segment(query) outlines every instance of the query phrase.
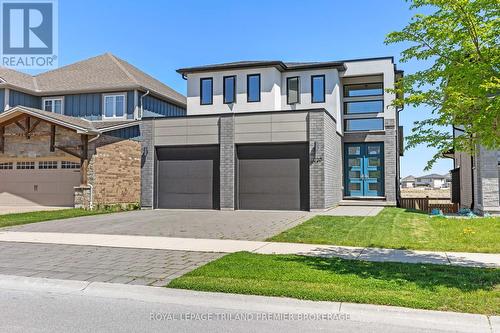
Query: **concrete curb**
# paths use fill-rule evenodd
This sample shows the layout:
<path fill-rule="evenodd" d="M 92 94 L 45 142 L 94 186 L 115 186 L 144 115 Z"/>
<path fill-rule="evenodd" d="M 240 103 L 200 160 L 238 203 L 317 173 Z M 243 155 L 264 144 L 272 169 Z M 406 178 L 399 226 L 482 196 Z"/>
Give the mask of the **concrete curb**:
<path fill-rule="evenodd" d="M 399 326 L 403 328 L 424 330 L 428 329 L 458 332 L 496 332 L 500 327 L 500 317 L 496 316 L 489 317 L 484 315 L 411 309 L 399 307 L 359 304 L 331 302 L 315 302 L 286 298 L 204 292 L 152 287 L 93 282 L 72 281 L 40 278 L 35 278 L 0 275 L 0 290 L 12 290 L 42 293 L 71 294 L 86 297 L 94 297 L 131 300 L 152 303 L 186 305 L 184 306 L 205 304 L 222 309 L 250 312 L 295 313 L 341 313 L 348 314 L 352 322 Z"/>
<path fill-rule="evenodd" d="M 346 259 L 354 259 L 379 262 L 426 263 L 470 267 L 500 267 L 500 254 L 420 251 L 340 246 L 309 244 L 216 239 L 181 238 L 125 235 L 91 234 L 69 233 L 31 232 L 0 232 L 0 242 L 18 242 L 73 245 L 166 250 L 223 253 L 232 253 L 242 251 L 247 251 L 262 254 L 293 254 L 323 257 L 338 257 Z"/>

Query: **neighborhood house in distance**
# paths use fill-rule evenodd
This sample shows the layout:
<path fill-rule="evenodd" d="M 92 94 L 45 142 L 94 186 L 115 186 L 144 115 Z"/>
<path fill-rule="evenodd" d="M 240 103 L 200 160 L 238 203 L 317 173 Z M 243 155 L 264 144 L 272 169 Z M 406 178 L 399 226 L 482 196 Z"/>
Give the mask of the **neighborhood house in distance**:
<path fill-rule="evenodd" d="M 401 188 L 414 188 L 421 187 L 438 189 L 443 188 L 449 188 L 451 183 L 451 174 L 447 173 L 449 174 L 443 175 L 435 174 L 431 174 L 418 177 L 415 177 L 411 175 L 401 179 Z"/>
<path fill-rule="evenodd" d="M 277 210 L 324 210 L 340 204 L 352 204 L 353 200 L 372 200 L 382 205 L 397 205 L 400 194 L 400 162 L 403 134 L 399 121 L 399 110 L 392 106 L 395 94 L 387 92 L 404 73 L 396 68 L 393 57 L 319 62 L 245 61 L 185 68 L 176 71 L 187 80 L 187 98 L 118 57 L 108 53 L 34 76 L 0 67 L 0 154 L 0 202 L 5 205 L 73 206 L 87 208 L 103 205 L 140 203 L 143 208 L 165 208 Z M 490 163 L 482 164 L 477 165 L 485 170 L 475 178 L 474 186 L 485 184 L 475 195 L 477 203 L 481 194 L 488 197 L 490 208 L 496 181 L 496 204 L 498 208 L 498 168 L 495 160 L 496 176 L 491 173 Z M 436 179 L 431 175 L 415 179 L 414 184 L 427 183 L 431 186 L 444 186 L 450 181 Z M 468 183 L 461 177 L 460 189 Z M 402 187 L 412 183 L 403 179 Z"/>

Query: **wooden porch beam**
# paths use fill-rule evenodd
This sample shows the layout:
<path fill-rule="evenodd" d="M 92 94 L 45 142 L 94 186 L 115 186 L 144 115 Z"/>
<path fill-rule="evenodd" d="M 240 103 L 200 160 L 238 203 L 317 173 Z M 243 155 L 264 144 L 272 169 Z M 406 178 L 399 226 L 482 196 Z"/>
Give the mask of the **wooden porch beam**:
<path fill-rule="evenodd" d="M 5 128 L 4 126 L 0 126 L 0 153 L 4 153 L 5 138 L 4 133 L 5 135 Z"/>
<path fill-rule="evenodd" d="M 56 126 L 52 124 L 51 126 L 50 139 L 50 152 L 54 152 L 55 150 L 55 144 L 56 130 Z"/>
<path fill-rule="evenodd" d="M 37 118 L 34 123 L 29 129 L 29 133 L 31 134 L 41 122 L 41 120 Z"/>
<path fill-rule="evenodd" d="M 88 144 L 89 138 L 88 140 L 88 135 L 81 135 L 81 139 L 82 143 L 81 150 L 82 151 L 81 156 L 81 166 L 80 170 L 81 174 L 81 184 L 83 185 L 87 185 L 88 183 L 88 174 L 87 176 L 88 168 Z"/>
<path fill-rule="evenodd" d="M 31 122 L 31 117 L 27 116 L 25 122 L 25 137 L 28 139 L 30 139 L 30 134 L 29 136 L 30 132 Z"/>
<path fill-rule="evenodd" d="M 70 155 L 77 157 L 77 158 L 82 159 L 83 157 L 82 155 L 76 152 L 71 150 L 71 149 L 75 149 L 75 147 L 59 146 L 55 145 L 54 148 L 57 149 L 58 149 Z"/>
<path fill-rule="evenodd" d="M 16 120 L 14 123 L 24 132 L 26 131 L 26 129 L 20 122 Z"/>

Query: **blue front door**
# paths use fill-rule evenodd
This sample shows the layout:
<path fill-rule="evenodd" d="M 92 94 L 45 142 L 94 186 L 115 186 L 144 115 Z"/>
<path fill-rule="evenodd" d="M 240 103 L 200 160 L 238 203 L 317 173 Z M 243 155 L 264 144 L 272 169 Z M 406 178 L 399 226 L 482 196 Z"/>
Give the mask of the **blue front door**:
<path fill-rule="evenodd" d="M 383 196 L 384 193 L 383 188 L 383 143 L 350 143 L 345 145 L 345 196 L 358 197 L 366 196 L 368 197 Z"/>

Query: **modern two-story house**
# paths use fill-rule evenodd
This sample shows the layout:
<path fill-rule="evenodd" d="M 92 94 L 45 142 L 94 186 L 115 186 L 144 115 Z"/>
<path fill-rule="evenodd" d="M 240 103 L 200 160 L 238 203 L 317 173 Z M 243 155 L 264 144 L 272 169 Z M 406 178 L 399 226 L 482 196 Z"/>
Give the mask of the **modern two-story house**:
<path fill-rule="evenodd" d="M 187 81 L 187 112 L 185 116 L 170 119 L 144 116 L 141 122 L 142 143 L 145 154 L 142 172 L 142 206 L 154 208 L 174 208 L 301 210 L 324 210 L 349 200 L 375 200 L 384 205 L 396 205 L 399 188 L 399 161 L 401 150 L 402 130 L 399 126 L 399 110 L 392 105 L 395 95 L 388 91 L 403 74 L 396 66 L 392 57 L 324 62 L 290 63 L 279 61 L 246 61 L 186 68 L 177 70 Z"/>
<path fill-rule="evenodd" d="M 92 207 L 98 205 L 140 203 L 141 153 L 139 119 L 143 116 L 172 117 L 186 115 L 186 100 L 184 96 L 112 54 L 108 53 L 34 76 L 0 67 L 0 205 L 15 206 L 31 205 Z"/>

